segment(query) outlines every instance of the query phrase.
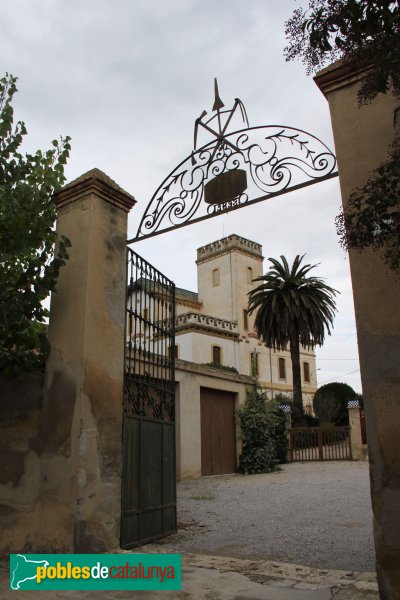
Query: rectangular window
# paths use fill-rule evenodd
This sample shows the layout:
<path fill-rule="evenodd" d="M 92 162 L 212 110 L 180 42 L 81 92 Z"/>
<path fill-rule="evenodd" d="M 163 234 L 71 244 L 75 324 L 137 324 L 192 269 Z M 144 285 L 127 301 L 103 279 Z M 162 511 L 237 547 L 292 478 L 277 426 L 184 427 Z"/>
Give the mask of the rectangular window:
<path fill-rule="evenodd" d="M 243 310 L 243 326 L 245 330 L 248 330 L 248 310 L 244 309 Z"/>
<path fill-rule="evenodd" d="M 284 358 L 280 358 L 278 359 L 279 375 L 279 379 L 286 379 L 286 369 L 285 360 Z"/>
<path fill-rule="evenodd" d="M 218 346 L 212 346 L 212 363 L 215 365 L 221 365 L 221 348 Z"/>
<path fill-rule="evenodd" d="M 251 352 L 250 355 L 250 375 L 254 377 L 259 375 L 259 355 L 255 352 Z"/>
<path fill-rule="evenodd" d="M 218 268 L 212 270 L 212 286 L 215 287 L 219 286 L 220 284 L 220 269 Z"/>
<path fill-rule="evenodd" d="M 310 367 L 308 362 L 304 362 L 303 365 L 303 371 L 304 381 L 309 383 L 310 381 Z"/>
<path fill-rule="evenodd" d="M 251 267 L 247 267 L 247 283 L 251 284 L 253 281 L 253 271 Z"/>

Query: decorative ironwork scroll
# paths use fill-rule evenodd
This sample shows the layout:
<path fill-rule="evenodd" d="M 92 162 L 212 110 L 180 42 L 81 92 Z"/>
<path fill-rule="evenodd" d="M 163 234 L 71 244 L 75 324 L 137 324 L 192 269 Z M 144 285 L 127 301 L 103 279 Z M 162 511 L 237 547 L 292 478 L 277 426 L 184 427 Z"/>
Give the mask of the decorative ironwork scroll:
<path fill-rule="evenodd" d="M 174 390 L 175 382 L 174 375 L 175 287 L 172 282 L 141 257 L 128 248 L 127 328 L 126 337 L 124 403 L 124 414 L 129 417 L 138 416 L 174 422 Z"/>
<path fill-rule="evenodd" d="M 302 130 L 280 125 L 249 127 L 226 133 L 236 111 L 240 109 L 243 121 L 248 124 L 245 109 L 240 100 L 236 99 L 232 110 L 221 110 L 223 106 L 216 86 L 216 98 L 213 109 L 215 114 L 205 121 L 206 111 L 196 120 L 194 150 L 165 178 L 152 197 L 141 220 L 136 236 L 130 242 L 156 235 L 227 212 L 303 187 L 337 176 L 335 156 L 329 148 L 316 137 Z M 210 204 L 204 201 L 204 190 L 208 183 L 228 173 L 244 173 L 247 181 L 247 188 L 228 200 L 219 204 L 214 201 Z M 199 126 L 215 138 L 197 149 L 197 137 Z M 217 129 L 214 128 L 213 122 L 217 122 Z"/>

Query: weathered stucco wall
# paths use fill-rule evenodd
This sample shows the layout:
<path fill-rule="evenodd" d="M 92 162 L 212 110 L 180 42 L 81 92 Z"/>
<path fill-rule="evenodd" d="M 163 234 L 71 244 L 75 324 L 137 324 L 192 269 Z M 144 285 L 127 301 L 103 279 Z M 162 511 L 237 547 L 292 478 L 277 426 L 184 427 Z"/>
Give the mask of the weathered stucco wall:
<path fill-rule="evenodd" d="M 39 506 L 40 486 L 40 451 L 38 443 L 42 411 L 42 393 L 43 375 L 35 372 L 17 380 L 5 380 L 0 377 L 0 526 L 0 555 L 7 555 L 15 549 L 22 551 L 29 551 L 34 547 L 35 529 L 31 532 L 31 521 Z"/>
<path fill-rule="evenodd" d="M 178 346 L 178 356 L 186 360 L 202 364 L 210 363 L 213 359 L 212 350 L 212 346 L 218 346 L 221 350 L 221 363 L 226 366 L 235 367 L 235 345 L 238 345 L 231 339 L 226 339 L 220 336 L 216 336 L 211 333 L 207 335 L 203 333 L 193 332 L 178 334 L 175 339 Z"/>
<path fill-rule="evenodd" d="M 262 262 L 261 245 L 236 235 L 232 235 L 202 247 L 197 250 L 197 268 L 199 299 L 203 304 L 203 311 L 214 316 L 237 322 L 242 329 L 243 325 L 243 309 L 247 309 L 247 293 L 256 286 L 249 277 L 247 271 L 250 267 L 253 279 L 262 275 Z M 219 271 L 218 285 L 214 285 L 212 272 L 218 268 Z M 254 315 L 249 320 L 249 328 L 253 329 Z"/>
<path fill-rule="evenodd" d="M 376 555 L 378 578 L 382 600 L 400 599 L 400 462 L 399 441 L 400 419 L 400 370 L 399 366 L 400 346 L 400 280 L 388 269 L 377 251 L 368 250 L 362 253 L 351 251 L 349 255 L 353 289 L 362 381 L 366 414 Z M 359 107 L 357 103 L 357 92 L 362 73 L 350 73 L 340 64 L 336 64 L 319 73 L 315 80 L 329 101 L 339 171 L 342 198 L 345 211 L 348 198 L 352 191 L 364 185 L 374 168 L 386 159 L 389 145 L 395 140 L 394 113 L 400 101 L 389 94 L 380 95 L 370 103 Z"/>
<path fill-rule="evenodd" d="M 5 481 L 6 489 L 1 489 L 2 497 L 17 503 L 15 516 L 7 507 L 3 509 L 15 526 L 9 524 L 1 544 L 11 552 L 25 550 L 55 552 L 99 552 L 118 547 L 120 534 L 122 439 L 122 409 L 123 391 L 127 215 L 135 200 L 98 169 L 94 169 L 68 185 L 56 197 L 58 213 L 57 233 L 68 237 L 72 244 L 67 263 L 61 270 L 56 293 L 52 295 L 49 334 L 51 353 L 47 364 L 42 408 L 35 407 L 19 416 L 9 411 L 8 416 L 2 415 L 2 425 L 9 430 L 3 441 L 10 449 L 11 473 L 18 481 Z M 20 419 L 13 430 L 12 418 Z"/>

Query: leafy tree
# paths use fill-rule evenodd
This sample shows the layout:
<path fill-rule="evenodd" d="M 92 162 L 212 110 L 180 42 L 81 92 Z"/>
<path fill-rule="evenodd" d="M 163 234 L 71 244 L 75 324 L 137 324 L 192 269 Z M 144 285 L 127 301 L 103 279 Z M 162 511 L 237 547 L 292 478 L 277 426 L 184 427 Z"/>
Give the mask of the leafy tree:
<path fill-rule="evenodd" d="M 285 49 L 286 60 L 301 58 L 307 69 L 308 74 L 341 57 L 350 68 L 364 69 L 368 71 L 359 91 L 359 102 L 367 102 L 374 98 L 379 92 L 386 93 L 390 87 L 395 96 L 400 94 L 400 8 L 398 0 L 309 0 L 309 13 L 300 8 L 296 9 L 285 25 L 285 31 L 289 44 Z"/>
<path fill-rule="evenodd" d="M 286 34 L 289 44 L 285 50 L 287 61 L 301 57 L 309 73 L 340 57 L 350 69 L 362 69 L 366 73 L 357 95 L 360 104 L 370 101 L 379 93 L 390 92 L 398 97 L 400 92 L 400 1 L 376 0 L 310 0 L 308 13 L 301 8 L 296 9 L 286 24 Z M 387 160 L 374 171 L 363 188 L 355 190 L 349 198 L 345 215 L 342 211 L 335 220 L 342 247 L 347 250 L 351 248 L 361 251 L 369 247 L 381 250 L 384 261 L 395 273 L 400 274 L 400 205 L 400 138 L 398 134 L 393 144 L 388 150 Z"/>
<path fill-rule="evenodd" d="M 12 376 L 42 367 L 49 350 L 45 322 L 48 312 L 42 304 L 50 292 L 55 290 L 56 282 L 61 266 L 65 264 L 69 242 L 65 237 L 59 240 L 55 252 L 56 236 L 54 225 L 57 210 L 51 196 L 64 184 L 64 166 L 69 155 L 70 146 L 68 137 L 52 141 L 52 148 L 44 152 L 39 150 L 34 154 L 22 154 L 19 149 L 27 132 L 24 122 L 18 121 L 14 127 L 12 100 L 17 89 L 15 77 L 7 74 L 0 81 L 0 373 L 6 376 Z"/>
<path fill-rule="evenodd" d="M 336 218 L 336 226 L 341 246 L 346 250 L 353 248 L 361 251 L 369 247 L 380 250 L 386 265 L 396 273 L 400 274 L 400 167 L 400 137 L 397 137 L 391 147 L 388 160 L 375 169 L 363 188 L 355 190 L 350 196 L 348 200 L 345 214 L 343 210 Z"/>
<path fill-rule="evenodd" d="M 269 400 L 266 395 L 259 386 L 255 386 L 248 394 L 246 401 L 238 410 L 238 414 L 242 443 L 242 451 L 239 461 L 238 471 L 245 474 L 266 473 L 279 469 L 279 463 L 286 462 L 287 448 L 287 441 L 285 429 L 285 416 L 278 402 Z"/>
<path fill-rule="evenodd" d="M 333 423 L 336 425 L 348 425 L 348 410 L 347 405 L 349 400 L 358 400 L 359 396 L 352 387 L 344 383 L 334 382 L 321 386 L 314 395 L 313 404 L 314 411 L 321 423 Z"/>
<path fill-rule="evenodd" d="M 297 255 L 290 269 L 286 258 L 281 256 L 281 262 L 273 258 L 268 258 L 272 265 L 266 274 L 255 279 L 261 284 L 249 293 L 249 315 L 256 310 L 255 327 L 258 335 L 267 346 L 283 351 L 290 343 L 293 379 L 293 401 L 298 410 L 303 415 L 300 360 L 300 344 L 308 348 L 312 348 L 323 343 L 326 330 L 329 335 L 336 309 L 334 298 L 337 292 L 325 283 L 322 278 L 308 276 L 309 272 L 318 265 L 302 264 L 303 256 Z"/>

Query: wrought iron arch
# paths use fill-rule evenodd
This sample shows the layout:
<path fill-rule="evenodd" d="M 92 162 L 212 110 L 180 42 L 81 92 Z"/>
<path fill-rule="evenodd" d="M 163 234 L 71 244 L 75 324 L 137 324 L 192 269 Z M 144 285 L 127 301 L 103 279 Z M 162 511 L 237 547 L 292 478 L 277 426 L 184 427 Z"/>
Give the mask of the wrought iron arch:
<path fill-rule="evenodd" d="M 231 110 L 221 110 L 224 105 L 219 97 L 217 84 L 215 80 L 215 99 L 212 116 L 207 120 L 205 110 L 195 123 L 194 149 L 163 181 L 153 195 L 145 210 L 135 237 L 128 242 L 134 242 L 203 220 L 332 178 L 338 175 L 335 155 L 321 140 L 306 131 L 282 125 L 268 125 L 249 127 L 246 112 L 241 101 L 237 98 Z M 238 109 L 247 127 L 227 133 L 234 114 Z M 199 126 L 212 135 L 214 139 L 197 149 L 197 137 Z M 212 128 L 213 121 L 217 122 L 217 129 Z"/>

